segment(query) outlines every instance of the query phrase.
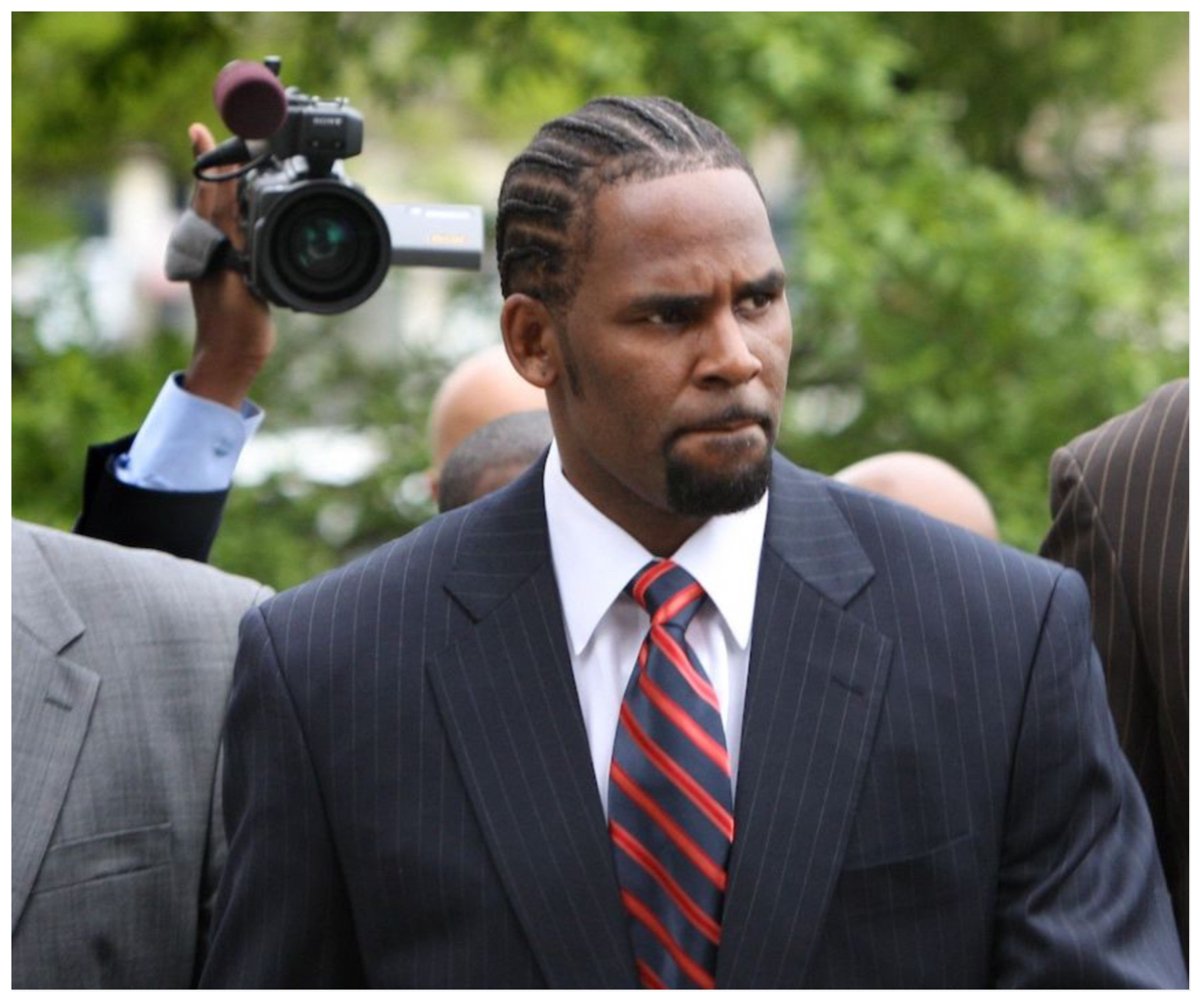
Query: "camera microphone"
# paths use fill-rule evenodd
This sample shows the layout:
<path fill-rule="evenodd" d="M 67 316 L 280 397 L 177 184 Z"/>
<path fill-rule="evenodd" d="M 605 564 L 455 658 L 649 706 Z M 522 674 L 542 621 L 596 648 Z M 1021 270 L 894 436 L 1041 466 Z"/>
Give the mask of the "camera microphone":
<path fill-rule="evenodd" d="M 226 65 L 217 75 L 213 90 L 213 100 L 221 119 L 235 136 L 251 140 L 264 139 L 274 134 L 283 125 L 288 113 L 288 101 L 286 92 L 274 73 L 266 64 L 236 60 Z"/>

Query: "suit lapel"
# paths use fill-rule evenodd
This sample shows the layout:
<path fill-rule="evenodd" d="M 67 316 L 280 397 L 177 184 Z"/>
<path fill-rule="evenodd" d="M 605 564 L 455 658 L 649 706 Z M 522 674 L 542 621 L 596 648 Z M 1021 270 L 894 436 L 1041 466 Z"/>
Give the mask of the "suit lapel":
<path fill-rule="evenodd" d="M 620 906 L 606 826 L 596 787 L 569 657 L 556 581 L 549 554 L 539 463 L 520 482 L 487 505 L 468 534 L 446 587 L 476 621 L 475 629 L 431 664 L 428 672 L 454 754 L 511 901 L 551 987 L 636 986 L 624 915 Z"/>
<path fill-rule="evenodd" d="M 735 813 L 736 830 L 724 916 L 725 934 L 718 957 L 717 985 L 794 986 L 801 984 L 839 869 L 881 704 L 891 653 L 889 640 L 843 609 L 875 572 L 820 479 L 777 459 L 758 586 Z"/>
<path fill-rule="evenodd" d="M 795 985 L 802 981 L 841 862 L 890 664 L 890 641 L 843 609 L 873 576 L 874 569 L 820 479 L 777 458 L 758 588 L 736 805 L 736 828 L 717 985 Z M 510 897 L 551 987 L 636 986 L 626 927 L 573 679 L 546 531 L 540 464 L 479 514 L 446 585 L 477 623 L 472 632 L 431 664 L 429 673 L 451 744 Z"/>
<path fill-rule="evenodd" d="M 54 830 L 87 731 L 100 680 L 98 675 L 61 655 L 84 632 L 84 626 L 27 529 L 14 522 L 13 545 L 12 812 L 12 927 L 15 931 Z"/>

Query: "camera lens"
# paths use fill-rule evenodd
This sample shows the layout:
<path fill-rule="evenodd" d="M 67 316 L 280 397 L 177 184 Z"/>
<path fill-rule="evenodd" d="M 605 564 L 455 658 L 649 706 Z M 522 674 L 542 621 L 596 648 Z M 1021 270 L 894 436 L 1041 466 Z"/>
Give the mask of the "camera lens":
<path fill-rule="evenodd" d="M 356 189 L 337 181 L 313 181 L 296 187 L 274 206 L 262 232 L 264 293 L 274 301 L 302 311 L 332 313 L 345 311 L 365 301 L 381 285 L 390 264 L 390 238 L 386 224 L 377 208 Z"/>
<path fill-rule="evenodd" d="M 358 240 L 355 228 L 345 215 L 321 214 L 310 214 L 295 221 L 286 237 L 288 245 L 286 251 L 300 273 L 321 281 L 340 278 L 358 259 Z"/>

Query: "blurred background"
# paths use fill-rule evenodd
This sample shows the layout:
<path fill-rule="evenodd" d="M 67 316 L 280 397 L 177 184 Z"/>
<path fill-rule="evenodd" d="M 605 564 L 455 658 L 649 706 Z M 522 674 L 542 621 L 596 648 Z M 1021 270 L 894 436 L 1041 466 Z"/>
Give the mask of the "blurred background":
<path fill-rule="evenodd" d="M 672 95 L 721 125 L 747 150 L 760 175 L 788 270 L 796 339 L 780 449 L 797 462 L 828 474 L 873 453 L 901 448 L 935 453 L 976 479 L 993 502 L 1004 541 L 1034 551 L 1048 526 L 1047 465 L 1053 447 L 1139 401 L 1152 387 L 1188 372 L 1188 15 L 1184 13 L 516 13 L 12 13 L 12 508 L 16 516 L 68 529 L 78 511 L 85 446 L 135 431 L 169 371 L 186 365 L 193 331 L 187 288 L 162 278 L 164 241 L 191 188 L 186 125 L 198 119 L 226 138 L 210 99 L 214 75 L 228 60 L 282 56 L 282 81 L 323 97 L 347 96 L 366 118 L 365 152 L 345 166 L 375 201 L 471 202 L 484 206 L 490 238 L 481 274 L 398 268 L 368 304 L 334 318 L 275 311 L 280 344 L 253 392 L 268 417 L 245 454 L 211 562 L 285 588 L 406 531 L 433 513 L 422 472 L 430 462 L 425 418 L 438 381 L 461 356 L 498 339 L 499 291 L 489 232 L 503 169 L 542 122 L 607 92 Z"/>

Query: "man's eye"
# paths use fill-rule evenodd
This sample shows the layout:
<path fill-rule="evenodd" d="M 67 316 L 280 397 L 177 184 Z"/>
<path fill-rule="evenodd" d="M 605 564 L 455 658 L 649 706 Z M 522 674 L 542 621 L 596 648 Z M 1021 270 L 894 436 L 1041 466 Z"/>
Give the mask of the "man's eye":
<path fill-rule="evenodd" d="M 667 307 L 647 315 L 647 323 L 658 326 L 678 326 L 687 324 L 691 319 L 691 312 L 685 308 Z"/>
<path fill-rule="evenodd" d="M 770 306 L 776 297 L 773 294 L 765 292 L 750 295 L 741 300 L 741 306 L 743 311 L 748 312 L 760 312 Z"/>

